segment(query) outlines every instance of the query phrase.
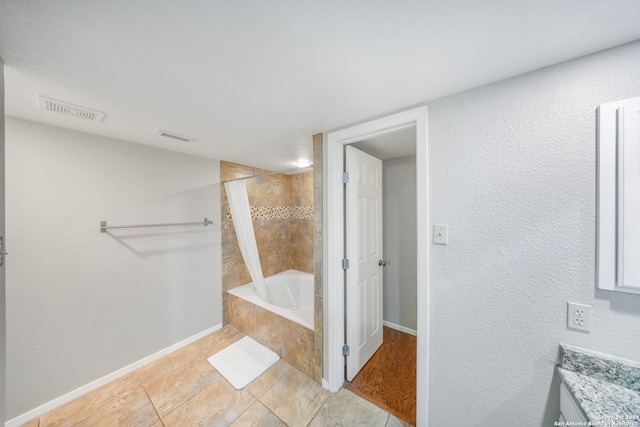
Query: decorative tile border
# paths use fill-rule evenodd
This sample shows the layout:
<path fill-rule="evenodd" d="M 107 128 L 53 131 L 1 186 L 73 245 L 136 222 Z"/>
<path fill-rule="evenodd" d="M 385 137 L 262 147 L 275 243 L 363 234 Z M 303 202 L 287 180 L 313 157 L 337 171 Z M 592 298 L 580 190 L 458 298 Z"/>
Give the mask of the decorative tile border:
<path fill-rule="evenodd" d="M 289 208 L 291 209 L 290 218 L 297 219 L 313 219 L 313 206 L 293 206 Z"/>
<path fill-rule="evenodd" d="M 285 219 L 289 218 L 289 207 L 281 206 L 251 206 L 251 217 L 253 220 L 258 219 Z"/>
<path fill-rule="evenodd" d="M 250 206 L 252 220 L 263 220 L 286 219 L 313 219 L 313 206 Z M 231 211 L 227 208 L 227 218 L 232 221 Z"/>

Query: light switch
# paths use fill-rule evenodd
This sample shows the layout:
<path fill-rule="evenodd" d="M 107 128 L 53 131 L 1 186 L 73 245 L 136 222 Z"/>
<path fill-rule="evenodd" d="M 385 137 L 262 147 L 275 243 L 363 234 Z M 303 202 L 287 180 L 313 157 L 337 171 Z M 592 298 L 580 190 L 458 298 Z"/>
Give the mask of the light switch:
<path fill-rule="evenodd" d="M 433 243 L 436 244 L 446 245 L 448 242 L 448 226 L 444 224 L 436 224 L 434 226 Z"/>

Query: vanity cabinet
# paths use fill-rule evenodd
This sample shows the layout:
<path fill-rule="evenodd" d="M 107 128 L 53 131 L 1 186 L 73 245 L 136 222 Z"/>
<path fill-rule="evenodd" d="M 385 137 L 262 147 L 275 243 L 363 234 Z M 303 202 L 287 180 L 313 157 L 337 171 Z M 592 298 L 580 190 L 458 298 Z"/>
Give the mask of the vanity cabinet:
<path fill-rule="evenodd" d="M 561 383 L 560 402 L 560 406 L 561 412 L 559 421 L 564 423 L 569 422 L 586 422 L 588 421 L 584 416 L 579 408 L 578 404 L 573 397 L 564 383 Z"/>
<path fill-rule="evenodd" d="M 560 404 L 561 416 L 560 421 L 565 421 L 563 425 L 586 425 L 640 427 L 640 363 L 568 345 L 561 344 L 560 364 L 556 368 L 560 378 Z"/>

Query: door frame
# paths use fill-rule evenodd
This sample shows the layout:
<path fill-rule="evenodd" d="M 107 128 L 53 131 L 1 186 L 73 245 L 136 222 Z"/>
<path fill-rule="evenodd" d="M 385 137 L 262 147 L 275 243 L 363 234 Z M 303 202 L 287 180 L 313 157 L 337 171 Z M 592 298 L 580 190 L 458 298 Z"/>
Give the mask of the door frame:
<path fill-rule="evenodd" d="M 426 106 L 421 106 L 340 130 L 328 133 L 326 139 L 325 198 L 326 210 L 323 237 L 323 258 L 324 274 L 323 287 L 327 288 L 325 306 L 327 323 L 325 329 L 328 360 L 326 365 L 328 372 L 324 372 L 325 386 L 332 392 L 337 392 L 344 382 L 344 360 L 342 354 L 342 348 L 344 343 L 345 313 L 344 289 L 345 277 L 342 262 L 344 255 L 344 187 L 341 179 L 344 168 L 344 145 L 393 132 L 414 126 L 416 130 L 416 152 L 417 250 L 417 351 L 417 386 L 416 395 L 418 402 L 425 402 L 417 406 L 417 426 L 426 426 L 428 417 L 429 323 L 429 241 L 428 200 L 428 115 Z"/>

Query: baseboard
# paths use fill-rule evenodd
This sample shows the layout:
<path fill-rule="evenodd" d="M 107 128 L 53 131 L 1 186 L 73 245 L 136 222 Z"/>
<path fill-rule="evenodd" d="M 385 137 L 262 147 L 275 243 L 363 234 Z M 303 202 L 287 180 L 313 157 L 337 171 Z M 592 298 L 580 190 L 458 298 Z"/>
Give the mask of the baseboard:
<path fill-rule="evenodd" d="M 415 336 L 417 336 L 417 331 L 403 326 L 392 323 L 387 321 L 383 321 L 383 325 L 396 330 Z"/>
<path fill-rule="evenodd" d="M 108 383 L 121 377 L 166 355 L 194 342 L 222 328 L 222 323 L 212 327 L 192 336 L 118 370 L 81 387 L 10 420 L 4 423 L 5 427 L 17 427 L 75 399 Z"/>
<path fill-rule="evenodd" d="M 329 385 L 328 381 L 323 378 L 322 381 L 322 386 L 325 390 L 329 390 Z"/>

